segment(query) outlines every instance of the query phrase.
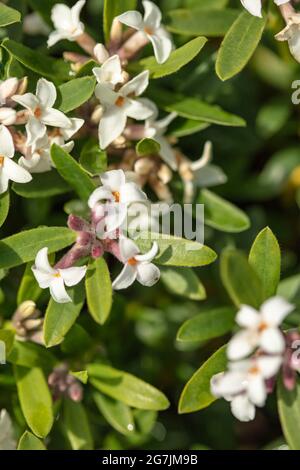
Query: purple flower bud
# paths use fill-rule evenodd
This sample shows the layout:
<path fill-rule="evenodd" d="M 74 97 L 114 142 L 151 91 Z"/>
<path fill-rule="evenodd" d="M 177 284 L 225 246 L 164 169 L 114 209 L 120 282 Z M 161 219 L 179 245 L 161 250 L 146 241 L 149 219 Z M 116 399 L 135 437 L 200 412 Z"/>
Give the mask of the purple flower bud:
<path fill-rule="evenodd" d="M 86 221 L 79 217 L 75 215 L 71 214 L 68 219 L 68 227 L 73 230 L 79 232 L 84 232 L 88 230 L 89 229 L 89 225 Z"/>

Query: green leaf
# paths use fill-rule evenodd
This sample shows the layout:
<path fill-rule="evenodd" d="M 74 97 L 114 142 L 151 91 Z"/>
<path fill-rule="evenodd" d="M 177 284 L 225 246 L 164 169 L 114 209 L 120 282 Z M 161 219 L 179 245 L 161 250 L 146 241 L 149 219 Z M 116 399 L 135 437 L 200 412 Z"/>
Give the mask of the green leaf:
<path fill-rule="evenodd" d="M 32 271 L 32 267 L 33 263 L 27 263 L 21 282 L 19 286 L 17 297 L 17 304 L 19 305 L 23 302 L 27 300 L 31 300 L 35 302 L 37 301 L 41 294 L 42 290 L 37 283 Z"/>
<path fill-rule="evenodd" d="M 96 81 L 95 77 L 85 77 L 72 80 L 59 86 L 58 90 L 59 104 L 59 109 L 64 113 L 68 113 L 73 110 L 78 108 L 89 100 L 92 96 L 94 92 Z"/>
<path fill-rule="evenodd" d="M 5 354 L 5 360 L 9 355 L 13 347 L 14 341 L 14 335 L 13 331 L 2 329 L 0 329 L 0 362 L 3 358 L 2 356 L 2 352 L 6 353 Z M 1 343 L 4 343 L 5 347 L 5 351 L 4 352 Z M 1 366 L 1 362 L 0 363 Z"/>
<path fill-rule="evenodd" d="M 49 433 L 53 424 L 53 420 L 52 401 L 49 389 L 43 373 L 40 369 L 36 368 L 29 369 L 24 367 L 15 366 L 14 370 L 18 393 L 18 395 L 22 411 L 28 425 L 35 435 L 41 438 L 45 438 Z"/>
<path fill-rule="evenodd" d="M 57 169 L 60 174 L 67 182 L 77 193 L 82 200 L 87 201 L 92 192 L 95 190 L 95 186 L 92 180 L 89 176 L 78 163 L 78 162 L 60 147 L 54 143 L 51 148 L 51 157 Z"/>
<path fill-rule="evenodd" d="M 32 450 L 40 451 L 42 450 L 46 450 L 46 448 L 42 441 L 29 431 L 25 431 L 23 435 L 21 437 L 19 441 L 17 450 L 27 451 Z"/>
<path fill-rule="evenodd" d="M 260 280 L 254 270 L 250 265 L 246 257 L 243 253 L 233 249 L 227 249 L 222 253 L 221 260 L 221 275 L 222 281 L 229 295 L 236 306 L 238 307 L 242 304 L 249 305 L 257 308 L 261 305 L 263 297 L 262 296 L 262 288 Z"/>
<path fill-rule="evenodd" d="M 227 363 L 226 350 L 226 346 L 224 346 L 217 351 L 198 369 L 185 386 L 180 397 L 179 406 L 179 413 L 181 414 L 194 412 L 206 408 L 216 400 L 216 397 L 211 394 L 210 387 L 210 383 L 211 379 L 214 375 L 224 371 L 226 368 Z"/>
<path fill-rule="evenodd" d="M 118 432 L 122 434 L 127 436 L 132 434 L 135 430 L 135 426 L 132 412 L 129 406 L 121 402 L 101 394 L 99 392 L 95 392 L 93 395 L 94 400 L 99 410 L 110 425 Z"/>
<path fill-rule="evenodd" d="M 90 379 L 90 383 L 98 390 L 114 399 L 115 399 L 135 408 L 147 410 L 163 410 L 169 408 L 169 402 L 164 394 L 149 384 L 134 376 L 125 372 L 118 370 L 106 365 L 100 364 L 90 364 L 87 368 Z"/>
<path fill-rule="evenodd" d="M 154 241 L 158 244 L 159 252 L 154 263 L 171 266 L 193 267 L 204 266 L 213 263 L 216 259 L 217 255 L 213 250 L 206 246 L 194 241 L 187 240 L 177 237 L 152 233 L 144 233 L 146 232 L 140 234 L 139 238 L 135 240 L 141 251 L 146 252 L 150 250 Z"/>
<path fill-rule="evenodd" d="M 198 202 L 204 204 L 205 218 L 205 224 L 218 230 L 231 233 L 238 233 L 247 230 L 250 226 L 250 221 L 247 215 L 236 206 L 210 191 L 206 189 L 202 189 Z"/>
<path fill-rule="evenodd" d="M 141 64 L 144 70 L 149 70 L 151 78 L 156 79 L 172 74 L 180 70 L 184 66 L 194 59 L 200 52 L 208 40 L 204 37 L 197 37 L 179 48 L 173 51 L 170 56 L 168 60 L 163 64 L 158 64 L 155 58 L 156 57 L 152 57 L 141 60 Z"/>
<path fill-rule="evenodd" d="M 7 217 L 9 212 L 10 198 L 9 191 L 6 191 L 5 193 L 0 196 L 0 227 L 3 225 Z"/>
<path fill-rule="evenodd" d="M 65 81 L 70 79 L 70 67 L 66 62 L 60 59 L 54 59 L 44 54 L 40 53 L 12 40 L 6 39 L 2 43 L 2 47 L 6 50 L 18 61 L 26 67 L 36 73 L 46 78 L 56 81 Z"/>
<path fill-rule="evenodd" d="M 69 399 L 65 399 L 63 413 L 64 427 L 67 437 L 71 444 L 72 450 L 93 450 L 93 439 L 88 420 L 84 406 L 80 403 L 75 402 Z"/>
<path fill-rule="evenodd" d="M 30 342 L 24 342 L 15 340 L 13 347 L 11 351 L 8 356 L 8 362 L 9 362 L 18 366 L 27 367 L 29 368 L 36 367 L 43 369 L 46 372 L 50 372 L 52 368 L 56 365 L 57 360 L 52 354 L 43 347 L 37 344 Z"/>
<path fill-rule="evenodd" d="M 73 372 L 71 370 L 70 374 L 76 378 L 81 382 L 84 384 L 87 384 L 88 380 L 88 372 L 85 370 L 81 371 Z"/>
<path fill-rule="evenodd" d="M 1 28 L 12 24 L 21 21 L 21 13 L 18 11 L 2 3 L 0 5 L 0 26 Z"/>
<path fill-rule="evenodd" d="M 229 9 L 217 10 L 205 10 L 201 8 L 197 8 L 195 9 L 180 9 L 171 11 L 167 16 L 168 20 L 167 24 L 168 30 L 174 33 L 190 36 L 202 36 L 216 37 L 223 36 L 228 30 L 239 14 L 238 10 Z"/>
<path fill-rule="evenodd" d="M 104 0 L 104 18 L 103 18 L 105 38 L 106 43 L 108 43 L 110 39 L 111 28 L 114 18 L 124 12 L 131 10 L 135 10 L 137 2 L 136 0 Z"/>
<path fill-rule="evenodd" d="M 11 268 L 33 260 L 34 260 L 38 251 L 47 245 L 49 254 L 59 251 L 75 242 L 76 238 L 75 232 L 63 227 L 41 227 L 34 229 L 24 231 L 6 238 L 0 241 L 0 268 Z"/>
<path fill-rule="evenodd" d="M 93 176 L 101 174 L 107 170 L 107 156 L 106 152 L 100 149 L 98 143 L 93 141 L 88 141 L 83 147 L 80 156 L 80 163 L 83 168 Z"/>
<path fill-rule="evenodd" d="M 296 387 L 293 391 L 289 391 L 285 388 L 281 378 L 278 382 L 278 387 L 277 391 L 278 395 L 278 407 L 280 420 L 285 438 L 291 450 L 300 450 L 300 382 L 298 378 Z"/>
<path fill-rule="evenodd" d="M 222 43 L 218 53 L 216 64 L 216 71 L 221 80 L 228 80 L 240 72 L 246 65 L 253 54 L 259 43 L 266 24 L 266 17 L 262 19 L 254 16 L 245 11 L 237 18 L 227 33 Z"/>
<path fill-rule="evenodd" d="M 280 280 L 281 262 L 281 256 L 279 244 L 275 236 L 268 226 L 259 233 L 252 246 L 249 256 L 249 262 L 253 269 L 254 269 L 260 280 L 262 292 L 263 301 L 276 294 L 278 285 Z"/>
<path fill-rule="evenodd" d="M 70 192 L 72 189 L 67 185 L 65 180 L 54 170 L 48 172 L 36 175 L 33 175 L 32 181 L 26 184 L 17 183 L 13 183 L 12 188 L 15 193 L 25 198 L 46 198 Z"/>
<path fill-rule="evenodd" d="M 159 154 L 161 148 L 159 143 L 153 139 L 149 138 L 145 138 L 141 140 L 136 144 L 136 152 L 138 156 L 155 155 Z"/>
<path fill-rule="evenodd" d="M 189 119 L 179 118 L 177 118 L 170 126 L 168 130 L 168 135 L 177 137 L 178 138 L 188 136 L 206 129 L 211 124 L 203 122 Z"/>
<path fill-rule="evenodd" d="M 202 300 L 206 298 L 206 294 L 205 289 L 198 277 L 192 269 L 188 268 L 161 267 L 161 278 L 163 282 L 169 291 L 174 294 L 193 300 Z"/>
<path fill-rule="evenodd" d="M 67 290 L 73 302 L 65 303 L 57 303 L 51 298 L 48 306 L 46 312 L 44 324 L 44 340 L 47 348 L 52 347 L 61 343 L 68 332 L 74 324 L 80 313 L 84 304 L 85 298 L 85 293 L 83 285 L 81 284 Z"/>
<path fill-rule="evenodd" d="M 206 341 L 223 335 L 231 331 L 235 325 L 236 310 L 234 308 L 226 307 L 222 307 L 206 311 L 186 321 L 179 330 L 177 336 L 177 341 L 188 341 L 195 342 Z"/>
<path fill-rule="evenodd" d="M 99 258 L 89 263 L 86 279 L 86 287 L 87 301 L 89 312 L 96 322 L 102 325 L 105 323 L 110 313 L 112 305 L 112 287 L 110 275 L 106 262 L 103 258 Z"/>

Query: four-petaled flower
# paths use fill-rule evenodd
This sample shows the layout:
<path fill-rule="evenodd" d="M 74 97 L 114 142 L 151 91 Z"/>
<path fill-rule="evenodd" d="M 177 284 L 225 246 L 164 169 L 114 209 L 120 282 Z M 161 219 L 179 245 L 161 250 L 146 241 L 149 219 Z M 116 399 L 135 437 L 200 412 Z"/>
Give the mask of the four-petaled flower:
<path fill-rule="evenodd" d="M 4 193 L 8 188 L 8 184 L 9 180 L 19 183 L 26 183 L 30 182 L 32 178 L 29 172 L 23 168 L 13 161 L 15 150 L 13 140 L 11 134 L 8 129 L 4 126 L 0 124 L 0 194 Z"/>
<path fill-rule="evenodd" d="M 37 84 L 36 95 L 29 93 L 22 95 L 14 95 L 13 100 L 21 105 L 29 111 L 29 117 L 27 125 L 26 123 L 27 139 L 27 145 L 30 146 L 45 135 L 47 130 L 46 125 L 64 128 L 72 128 L 72 121 L 60 111 L 53 108 L 57 95 L 56 89 L 53 83 L 46 80 L 47 79 L 41 78 Z"/>
<path fill-rule="evenodd" d="M 103 149 L 107 148 L 110 144 L 122 134 L 126 126 L 128 116 L 137 120 L 143 120 L 148 118 L 153 114 L 153 109 L 149 104 L 147 100 L 139 99 L 134 99 L 145 91 L 149 82 L 149 71 L 144 71 L 133 79 L 121 87 L 119 91 L 114 91 L 109 83 L 99 83 L 96 87 L 95 93 L 104 109 L 103 115 L 100 121 L 99 128 L 99 135 L 100 147 Z"/>
<path fill-rule="evenodd" d="M 289 303 L 284 299 L 277 296 L 269 299 L 262 304 L 259 312 L 252 307 L 243 305 L 237 315 L 236 321 L 243 329 L 235 335 L 230 341 L 228 345 L 227 353 L 229 360 L 237 360 L 248 356 L 255 348 L 260 347 L 265 353 L 272 354 L 283 354 L 285 347 L 285 341 L 282 332 L 279 327 L 283 320 L 295 307 Z"/>
<path fill-rule="evenodd" d="M 11 106 L 7 106 L 8 102 L 9 102 L 11 97 L 17 92 L 19 84 L 19 80 L 16 78 L 10 78 L 3 81 L 0 80 L 0 123 L 7 126 L 14 124 L 16 119 L 16 112 Z"/>
<path fill-rule="evenodd" d="M 241 421 L 249 421 L 254 419 L 255 415 L 255 406 L 262 407 L 265 403 L 267 395 L 267 388 L 266 381 L 274 377 L 280 368 L 282 363 L 282 356 L 259 356 L 248 360 L 229 363 L 229 371 L 214 376 L 211 381 L 211 390 L 214 396 L 225 399 L 231 402 L 231 407 L 233 415 Z"/>
<path fill-rule="evenodd" d="M 52 21 L 56 29 L 50 34 L 48 41 L 48 47 L 52 46 L 58 42 L 64 39 L 71 41 L 73 41 L 84 33 L 84 24 L 80 20 L 80 13 L 86 2 L 86 0 L 80 0 L 71 8 L 70 8 L 64 4 L 57 4 L 53 7 L 52 11 L 51 16 Z"/>
<path fill-rule="evenodd" d="M 173 46 L 172 42 L 167 32 L 161 25 L 162 15 L 160 10 L 152 1 L 144 0 L 143 5 L 145 12 L 144 19 L 139 11 L 129 11 L 124 13 L 117 17 L 120 22 L 146 35 L 148 39 L 152 44 L 157 62 L 161 64 L 165 62 L 170 56 Z"/>
<path fill-rule="evenodd" d="M 78 267 L 72 267 L 64 269 L 58 269 L 51 267 L 48 258 L 48 248 L 44 247 L 38 252 L 35 259 L 35 263 L 32 269 L 34 275 L 39 285 L 42 289 L 49 288 L 50 290 L 50 294 L 57 303 L 64 303 L 73 302 L 66 290 L 65 285 L 69 287 L 77 285 L 85 276 L 87 268 L 86 266 Z"/>
<path fill-rule="evenodd" d="M 110 57 L 105 61 L 101 67 L 96 67 L 92 70 L 99 84 L 105 84 L 112 89 L 118 84 L 124 82 L 121 63 L 118 55 L 113 55 L 115 56 Z"/>
<path fill-rule="evenodd" d="M 113 288 L 116 290 L 124 289 L 133 284 L 136 279 L 141 284 L 148 287 L 153 286 L 160 278 L 160 270 L 151 262 L 156 256 L 158 252 L 158 246 L 155 241 L 150 251 L 145 254 L 140 254 L 140 251 L 136 244 L 131 240 L 121 236 L 119 243 L 121 256 L 124 263 L 124 267 L 120 274 L 113 282 Z"/>
<path fill-rule="evenodd" d="M 262 17 L 262 0 L 241 0 L 242 5 L 253 15 L 258 17 Z M 274 0 L 275 4 L 280 5 L 282 5 L 289 2 L 291 0 Z"/>
<path fill-rule="evenodd" d="M 100 176 L 102 186 L 96 189 L 91 195 L 88 202 L 90 208 L 94 209 L 98 202 L 106 202 L 104 210 L 107 212 L 105 219 L 106 232 L 112 232 L 121 226 L 127 215 L 128 206 L 132 203 L 146 200 L 147 198 L 146 194 L 142 191 L 136 183 L 126 181 L 126 176 L 123 170 L 113 170 L 105 173 Z"/>

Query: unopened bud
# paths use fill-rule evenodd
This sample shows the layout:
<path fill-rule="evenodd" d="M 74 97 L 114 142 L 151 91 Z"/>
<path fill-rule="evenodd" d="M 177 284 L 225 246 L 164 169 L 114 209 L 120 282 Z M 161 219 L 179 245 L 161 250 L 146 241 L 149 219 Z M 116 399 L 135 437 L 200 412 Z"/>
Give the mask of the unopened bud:
<path fill-rule="evenodd" d="M 150 172 L 153 171 L 155 164 L 150 158 L 139 158 L 136 162 L 134 166 L 134 171 L 139 175 L 144 176 L 149 175 Z"/>
<path fill-rule="evenodd" d="M 35 313 L 36 309 L 36 305 L 34 301 L 28 300 L 29 301 L 24 301 L 18 308 L 17 312 L 18 312 L 21 318 L 25 319 L 31 316 Z"/>
<path fill-rule="evenodd" d="M 88 225 L 86 221 L 79 217 L 75 215 L 71 214 L 68 219 L 68 227 L 72 230 L 79 232 L 85 231 L 88 229 Z"/>
<path fill-rule="evenodd" d="M 6 107 L 2 107 L 1 109 L 0 107 L 0 123 L 6 126 L 10 126 L 16 123 L 17 114 L 15 110 L 11 108 Z"/>
<path fill-rule="evenodd" d="M 169 183 L 172 180 L 173 174 L 171 170 L 167 165 L 163 164 L 162 164 L 158 172 L 158 178 L 165 184 Z"/>
<path fill-rule="evenodd" d="M 100 43 L 96 45 L 94 49 L 94 55 L 97 60 L 100 64 L 102 64 L 110 57 L 109 54 L 109 53 L 103 44 Z"/>
<path fill-rule="evenodd" d="M 103 115 L 104 111 L 103 107 L 100 105 L 98 105 L 93 112 L 91 116 L 91 122 L 94 124 L 99 124 L 100 121 Z"/>

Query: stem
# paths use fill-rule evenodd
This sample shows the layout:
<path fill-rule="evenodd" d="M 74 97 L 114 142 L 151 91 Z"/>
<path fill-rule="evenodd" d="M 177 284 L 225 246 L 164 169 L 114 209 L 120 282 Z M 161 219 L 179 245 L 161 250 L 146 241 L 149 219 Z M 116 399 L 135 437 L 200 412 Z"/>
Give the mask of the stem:
<path fill-rule="evenodd" d="M 86 52 L 91 56 L 94 57 L 94 49 L 96 45 L 96 43 L 94 39 L 87 33 L 83 33 L 83 34 L 76 38 L 76 41 L 79 46 Z"/>
<path fill-rule="evenodd" d="M 136 33 L 131 36 L 119 50 L 118 52 L 117 52 L 121 60 L 129 60 L 133 58 L 139 51 L 149 43 L 149 41 L 147 37 L 143 32 L 139 31 L 136 32 Z"/>

